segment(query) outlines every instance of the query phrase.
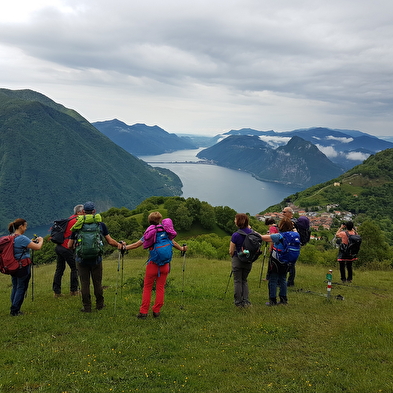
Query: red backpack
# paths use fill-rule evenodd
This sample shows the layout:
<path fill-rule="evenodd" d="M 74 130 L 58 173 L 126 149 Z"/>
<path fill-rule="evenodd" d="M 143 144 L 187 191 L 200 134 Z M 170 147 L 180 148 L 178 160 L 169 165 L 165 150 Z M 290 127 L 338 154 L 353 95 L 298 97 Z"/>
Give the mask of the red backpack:
<path fill-rule="evenodd" d="M 31 262 L 30 258 L 23 258 L 22 260 L 23 255 L 18 259 L 15 258 L 14 253 L 14 243 L 16 235 L 7 235 L 0 238 L 0 272 L 4 274 L 13 274 L 23 267 L 29 265 Z"/>

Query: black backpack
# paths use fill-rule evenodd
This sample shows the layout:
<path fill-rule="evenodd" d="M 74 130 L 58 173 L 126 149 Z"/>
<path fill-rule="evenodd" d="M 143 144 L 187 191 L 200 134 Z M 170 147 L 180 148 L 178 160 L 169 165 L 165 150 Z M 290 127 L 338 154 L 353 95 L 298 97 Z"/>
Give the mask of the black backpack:
<path fill-rule="evenodd" d="M 302 247 L 310 241 L 311 232 L 310 227 L 310 223 L 308 217 L 304 216 L 300 216 L 294 223 L 296 229 L 299 234 L 300 238 L 300 243 Z"/>
<path fill-rule="evenodd" d="M 341 243 L 340 246 L 340 250 L 343 256 L 343 257 L 352 258 L 356 258 L 357 255 L 360 249 L 361 244 L 362 240 L 361 236 L 356 233 L 352 235 L 346 230 L 345 232 L 347 236 L 348 240 L 348 244 Z"/>
<path fill-rule="evenodd" d="M 67 239 L 64 237 L 64 233 L 67 227 L 68 222 L 72 219 L 68 218 L 66 219 L 55 220 L 51 228 L 50 236 L 50 240 L 55 243 L 61 245 Z"/>
<path fill-rule="evenodd" d="M 262 240 L 261 236 L 257 233 L 253 231 L 247 235 L 244 231 L 240 229 L 236 231 L 245 237 L 242 246 L 241 252 L 237 254 L 239 260 L 243 262 L 247 262 L 251 263 L 258 259 L 258 257 L 263 253 L 260 249 L 262 244 Z"/>

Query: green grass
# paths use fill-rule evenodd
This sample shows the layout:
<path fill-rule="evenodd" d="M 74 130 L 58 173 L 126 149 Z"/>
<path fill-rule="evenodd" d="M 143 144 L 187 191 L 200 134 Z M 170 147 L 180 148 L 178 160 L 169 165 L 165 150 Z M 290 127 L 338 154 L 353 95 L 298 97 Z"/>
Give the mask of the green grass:
<path fill-rule="evenodd" d="M 289 306 L 266 307 L 267 283 L 263 281 L 259 289 L 260 262 L 256 263 L 249 277 L 250 298 L 254 306 L 241 310 L 234 308 L 232 281 L 225 295 L 230 271 L 230 262 L 200 259 L 186 259 L 183 290 L 182 258 L 175 256 L 166 294 L 166 302 L 159 319 L 137 320 L 137 315 L 141 298 L 140 278 L 144 271 L 144 259 L 131 259 L 131 253 L 125 256 L 123 288 L 119 287 L 115 311 L 116 285 L 121 283 L 121 275 L 117 271 L 117 259 L 113 257 L 104 261 L 105 310 L 84 314 L 80 312 L 80 297 L 68 297 L 69 269 L 63 279 L 65 297 L 54 299 L 51 286 L 55 265 L 35 267 L 34 300 L 31 295 L 31 285 L 22 309 L 25 314 L 19 317 L 9 317 L 10 277 L 0 276 L 0 293 L 2 318 L 0 392 L 158 392 L 327 392 L 392 392 L 391 368 L 393 363 L 392 289 L 393 272 L 356 272 L 352 286 L 333 285 L 331 299 L 326 299 L 326 268 L 298 265 L 296 288 L 288 293 Z M 337 267 L 333 265 L 333 282 L 340 281 Z M 345 298 L 341 301 L 334 298 L 340 294 Z"/>

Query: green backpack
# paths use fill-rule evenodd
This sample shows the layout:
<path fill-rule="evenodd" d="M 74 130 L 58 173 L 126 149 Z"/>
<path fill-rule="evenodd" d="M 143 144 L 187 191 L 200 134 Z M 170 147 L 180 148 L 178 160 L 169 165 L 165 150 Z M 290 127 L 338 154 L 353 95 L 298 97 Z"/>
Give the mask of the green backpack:
<path fill-rule="evenodd" d="M 92 260 L 97 258 L 103 255 L 104 246 L 100 228 L 100 223 L 95 221 L 91 223 L 83 223 L 82 227 L 77 231 L 77 236 L 76 255 L 80 258 L 84 260 Z"/>

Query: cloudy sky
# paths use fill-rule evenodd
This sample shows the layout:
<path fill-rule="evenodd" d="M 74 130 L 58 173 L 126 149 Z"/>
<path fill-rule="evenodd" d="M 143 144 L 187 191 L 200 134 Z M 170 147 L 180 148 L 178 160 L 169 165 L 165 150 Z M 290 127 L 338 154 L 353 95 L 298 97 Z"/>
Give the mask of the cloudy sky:
<path fill-rule="evenodd" d="M 248 127 L 260 130 L 286 131 L 317 126 L 358 130 L 379 136 L 393 135 L 393 2 L 389 0 L 273 0 L 165 0 L 14 0 L 2 5 L 0 15 L 0 87 L 12 89 L 33 89 L 64 105 L 77 111 L 91 122 L 118 119 L 130 125 L 137 123 L 160 126 L 168 132 L 213 135 L 229 130 Z"/>

